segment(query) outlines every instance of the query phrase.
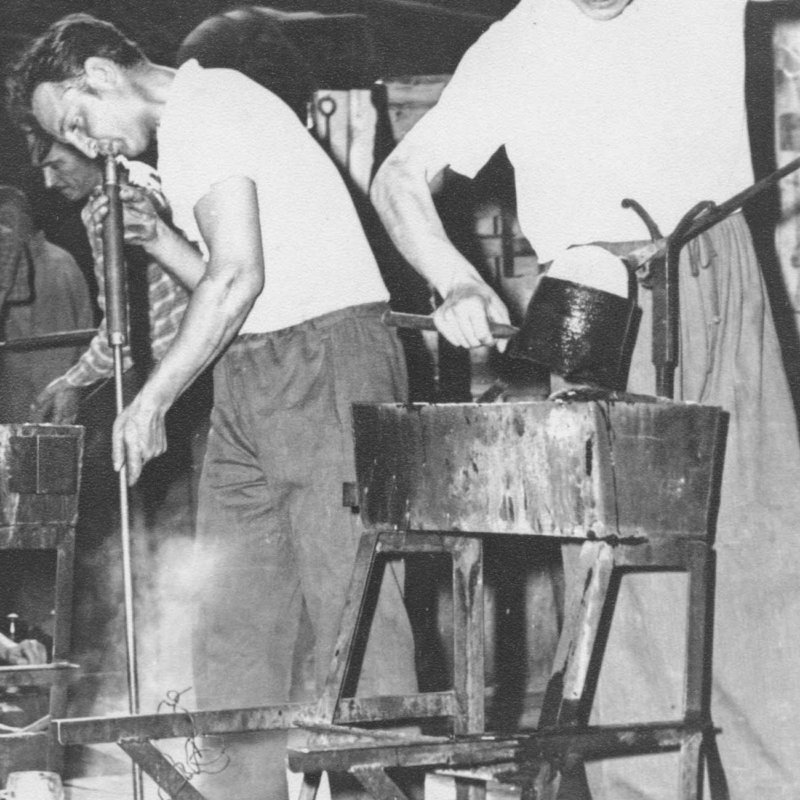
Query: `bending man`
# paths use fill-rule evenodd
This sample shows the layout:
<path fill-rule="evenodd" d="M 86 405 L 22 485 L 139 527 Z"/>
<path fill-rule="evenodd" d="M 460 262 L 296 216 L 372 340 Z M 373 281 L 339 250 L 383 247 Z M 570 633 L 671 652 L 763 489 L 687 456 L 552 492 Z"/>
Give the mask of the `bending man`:
<path fill-rule="evenodd" d="M 112 150 L 133 158 L 157 138 L 159 174 L 177 226 L 202 245 L 202 256 L 152 214 L 137 240 L 193 291 L 177 336 L 136 398 L 115 423 L 115 457 L 118 467 L 126 460 L 132 481 L 164 445 L 164 413 L 205 367 L 215 361 L 213 422 L 200 489 L 197 540 L 205 547 L 207 570 L 198 570 L 198 634 L 195 647 L 195 686 L 202 708 L 237 707 L 287 701 L 290 692 L 292 657 L 304 602 L 314 630 L 316 671 L 320 684 L 329 667 L 360 531 L 357 518 L 342 506 L 342 483 L 354 480 L 350 403 L 403 399 L 407 380 L 397 337 L 380 321 L 388 296 L 339 172 L 288 106 L 263 87 L 228 69 L 204 69 L 191 59 L 177 70 L 153 64 L 111 25 L 80 14 L 56 23 L 22 55 L 14 80 L 16 103 L 31 107 L 41 127 L 91 156 Z M 399 589 L 402 579 L 389 569 L 365 659 L 360 689 L 369 693 L 413 691 L 416 687 L 410 630 Z M 268 737 L 277 748 L 265 759 L 263 736 L 250 735 L 231 751 L 232 765 L 218 777 L 213 795 L 228 798 L 286 798 L 282 736 Z M 123 194 L 130 218 L 148 219 L 147 202 L 131 189 Z"/>

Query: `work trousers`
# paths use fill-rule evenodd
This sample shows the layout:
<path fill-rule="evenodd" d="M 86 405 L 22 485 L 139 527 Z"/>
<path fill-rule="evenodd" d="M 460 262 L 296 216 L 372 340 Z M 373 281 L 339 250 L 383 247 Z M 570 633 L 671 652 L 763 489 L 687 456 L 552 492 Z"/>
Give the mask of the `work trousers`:
<path fill-rule="evenodd" d="M 795 717 L 800 706 L 800 683 L 794 677 L 800 666 L 800 636 L 796 633 L 800 601 L 800 489 L 800 450 L 796 420 L 765 289 L 744 218 L 737 213 L 685 247 L 680 258 L 680 362 L 676 377 L 676 398 L 724 408 L 730 415 L 715 544 L 717 557 L 714 626 L 712 712 L 714 723 L 721 728 L 718 743 L 733 800 L 800 798 L 800 740 Z M 624 575 L 599 680 L 595 720 L 604 723 L 676 719 L 682 715 L 687 585 L 684 574 L 636 573 Z M 678 796 L 677 754 L 606 760 L 591 770 L 594 797 L 618 800 L 671 800 Z M 654 374 L 651 362 L 651 294 L 640 290 L 643 317 L 628 386 L 631 392 L 654 394 Z"/>
<path fill-rule="evenodd" d="M 351 403 L 404 401 L 408 384 L 399 340 L 381 321 L 384 304 L 370 304 L 338 311 L 278 332 L 238 336 L 215 368 L 212 423 L 199 493 L 197 543 L 199 586 L 193 655 L 197 701 L 200 709 L 241 707 L 287 702 L 297 681 L 297 645 L 303 638 L 301 620 L 310 620 L 317 691 L 321 686 L 331 660 L 361 529 L 358 516 L 343 506 L 343 483 L 355 481 Z M 394 563 L 387 568 L 358 686 L 361 694 L 416 692 L 412 636 L 403 601 L 402 565 Z M 286 799 L 285 734 L 269 733 L 230 736 L 220 740 L 230 765 L 217 776 L 202 776 L 196 785 L 207 797 L 229 800 Z"/>

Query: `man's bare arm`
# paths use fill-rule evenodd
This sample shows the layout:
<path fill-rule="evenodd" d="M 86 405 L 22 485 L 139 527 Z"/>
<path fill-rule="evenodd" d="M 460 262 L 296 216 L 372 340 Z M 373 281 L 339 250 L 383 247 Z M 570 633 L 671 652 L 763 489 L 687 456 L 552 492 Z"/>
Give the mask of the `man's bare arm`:
<path fill-rule="evenodd" d="M 224 349 L 235 336 L 263 287 L 264 268 L 256 187 L 249 178 L 236 176 L 217 184 L 196 204 L 195 213 L 202 236 L 208 247 L 210 256 L 204 275 L 195 287 L 179 330 L 169 349 L 131 405 L 117 419 L 114 426 L 114 462 L 117 469 L 127 462 L 131 484 L 136 481 L 145 462 L 165 450 L 164 415 L 177 398 Z"/>
<path fill-rule="evenodd" d="M 380 168 L 372 185 L 371 198 L 395 245 L 414 268 L 433 285 L 443 298 L 443 302 L 434 315 L 438 329 L 449 341 L 458 346 L 473 347 L 494 342 L 487 321 L 508 322 L 508 312 L 496 293 L 488 286 L 468 260 L 461 255 L 448 238 L 434 205 L 433 194 L 443 179 L 443 169 L 429 175 L 432 170 L 402 143 Z"/>
<path fill-rule="evenodd" d="M 119 191 L 124 210 L 125 242 L 140 246 L 186 289 L 192 292 L 205 273 L 206 263 L 197 248 L 164 220 L 147 192 L 138 187 L 124 186 Z M 83 222 L 91 227 L 98 238 L 102 236 L 103 223 L 108 211 L 108 197 L 101 193 L 93 197 L 86 208 L 88 217 Z"/>

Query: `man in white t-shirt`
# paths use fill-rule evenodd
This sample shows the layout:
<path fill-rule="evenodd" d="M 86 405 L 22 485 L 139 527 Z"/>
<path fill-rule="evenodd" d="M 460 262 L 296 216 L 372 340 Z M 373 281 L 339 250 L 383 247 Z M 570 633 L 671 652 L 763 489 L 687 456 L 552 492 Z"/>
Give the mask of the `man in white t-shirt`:
<path fill-rule="evenodd" d="M 334 165 L 287 106 L 273 94 L 233 70 L 203 69 L 193 60 L 175 70 L 153 64 L 113 26 L 82 14 L 55 23 L 21 56 L 13 82 L 15 105 L 31 110 L 44 130 L 93 156 L 104 151 L 136 157 L 157 137 L 158 169 L 176 226 L 201 245 L 202 255 L 160 221 L 145 197 L 133 189 L 122 190 L 129 240 L 141 245 L 193 292 L 180 329 L 139 394 L 114 423 L 114 457 L 118 468 L 125 462 L 134 482 L 144 463 L 164 449 L 164 413 L 205 367 L 216 360 L 212 424 L 200 490 L 198 517 L 198 623 L 194 648 L 195 688 L 203 708 L 243 707 L 288 701 L 292 680 L 292 662 L 303 605 L 314 629 L 317 687 L 328 670 L 360 531 L 357 517 L 342 507 L 342 484 L 354 480 L 350 405 L 357 401 L 400 401 L 406 396 L 406 377 L 398 338 L 380 320 L 389 297 L 346 189 Z M 416 691 L 411 633 L 401 596 L 402 576 L 398 564 L 387 570 L 359 689 L 368 693 L 403 693 Z M 232 764 L 218 776 L 206 776 L 206 797 L 286 798 L 282 736 L 257 734 L 225 745 Z M 102 218 L 105 200 L 96 200 L 95 214 Z M 266 756 L 264 739 L 279 747 Z"/>
<path fill-rule="evenodd" d="M 405 137 L 377 174 L 371 195 L 398 248 L 444 299 L 435 316 L 439 330 L 455 344 L 472 347 L 493 342 L 486 320 L 509 321 L 503 302 L 447 240 L 431 198 L 449 169 L 472 178 L 502 144 L 514 168 L 519 221 L 543 264 L 571 245 L 606 241 L 622 254 L 649 235 L 640 218 L 619 204 L 628 197 L 638 200 L 667 234 L 698 200 L 723 201 L 753 182 L 744 103 L 744 0 L 524 0 L 469 49 L 437 104 Z M 680 268 L 681 360 L 675 382 L 679 398 L 725 407 L 731 416 L 717 533 L 717 572 L 712 715 L 722 731 L 718 741 L 733 798 L 800 796 L 800 756 L 793 711 L 800 706 L 800 685 L 790 678 L 800 666 L 800 642 L 793 625 L 800 603 L 800 540 L 794 531 L 800 512 L 800 453 L 797 426 L 764 287 L 743 215 L 736 213 L 683 250 Z M 684 595 L 671 576 L 626 575 L 600 678 L 596 705 L 602 722 L 669 719 L 680 714 Z M 606 782 L 596 796 L 618 799 L 675 797 L 677 773 L 669 755 L 603 761 Z M 643 318 L 628 389 L 652 395 L 655 383 L 650 357 L 649 292 L 642 291 Z"/>

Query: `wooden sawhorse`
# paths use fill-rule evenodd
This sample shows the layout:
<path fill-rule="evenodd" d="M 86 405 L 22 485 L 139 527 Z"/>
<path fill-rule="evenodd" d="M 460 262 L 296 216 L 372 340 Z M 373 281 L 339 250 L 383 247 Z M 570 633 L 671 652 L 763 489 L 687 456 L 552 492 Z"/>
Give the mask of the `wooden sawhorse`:
<path fill-rule="evenodd" d="M 385 770 L 404 767 L 449 768 L 456 778 L 458 798 L 483 798 L 486 778 L 473 769 L 490 764 L 520 785 L 523 798 L 590 797 L 583 766 L 586 760 L 631 754 L 680 750 L 680 773 L 675 782 L 679 800 L 695 800 L 701 793 L 704 749 L 715 753 L 708 694 L 710 652 L 709 597 L 713 567 L 712 538 L 715 496 L 725 432 L 725 415 L 719 409 L 660 402 L 644 402 L 558 404 L 547 402 L 494 405 L 402 406 L 356 406 L 356 450 L 361 512 L 368 526 L 360 547 L 333 665 L 307 745 L 289 749 L 289 768 L 305 774 L 303 798 L 314 798 L 320 771 L 349 771 L 376 800 L 402 800 L 405 796 Z M 580 557 L 571 577 L 564 624 L 537 729 L 506 737 L 484 730 L 482 537 L 498 534 L 560 536 L 568 547 L 580 547 Z M 451 721 L 452 737 L 392 737 L 391 732 L 339 727 L 356 683 L 383 555 L 447 552 L 453 560 L 455 660 L 452 692 L 395 699 L 386 719 L 444 717 Z M 680 720 L 621 726 L 589 726 L 591 703 L 618 577 L 624 570 L 679 570 L 688 573 L 686 661 L 683 716 Z M 712 783 L 717 797 L 725 797 L 724 780 L 715 768 Z"/>

